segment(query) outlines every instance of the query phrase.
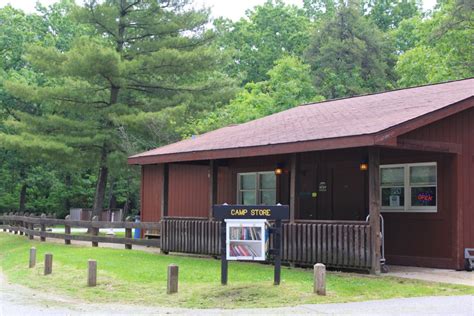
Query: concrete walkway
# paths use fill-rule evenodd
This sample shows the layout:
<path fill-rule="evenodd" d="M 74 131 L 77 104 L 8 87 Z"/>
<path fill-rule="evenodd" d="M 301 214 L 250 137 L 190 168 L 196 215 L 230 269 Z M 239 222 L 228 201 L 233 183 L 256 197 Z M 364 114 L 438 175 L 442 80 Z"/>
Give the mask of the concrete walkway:
<path fill-rule="evenodd" d="M 463 271 L 459 271 L 444 269 L 438 269 L 417 267 L 397 266 L 389 266 L 389 273 L 381 275 L 386 276 L 391 276 L 412 279 L 437 282 L 456 284 L 474 286 L 474 272 Z"/>

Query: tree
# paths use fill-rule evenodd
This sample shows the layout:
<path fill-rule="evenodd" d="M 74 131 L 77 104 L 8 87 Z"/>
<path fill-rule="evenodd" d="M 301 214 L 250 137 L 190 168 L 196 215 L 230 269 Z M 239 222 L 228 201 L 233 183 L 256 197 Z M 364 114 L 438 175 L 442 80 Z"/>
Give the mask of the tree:
<path fill-rule="evenodd" d="M 288 54 L 297 56 L 301 56 L 308 44 L 311 31 L 311 24 L 303 9 L 287 5 L 281 0 L 268 0 L 264 4 L 246 12 L 246 17 L 234 22 L 224 19 L 220 19 L 215 22 L 215 26 L 219 35 L 217 44 L 222 50 L 230 52 L 233 61 L 228 65 L 227 70 L 231 76 L 241 78 L 243 84 L 262 81 L 268 79 L 267 72 L 272 68 L 275 61 Z"/>
<path fill-rule="evenodd" d="M 127 154 L 122 151 L 118 129 L 123 126 L 122 117 L 132 117 L 143 118 L 147 113 L 152 116 L 167 108 L 182 107 L 187 114 L 205 109 L 212 98 L 216 98 L 217 91 L 221 90 L 220 99 L 226 99 L 225 89 L 229 84 L 228 78 L 219 72 L 220 54 L 210 44 L 214 34 L 204 28 L 208 21 L 208 10 L 189 9 L 187 1 L 158 2 L 153 0 L 134 1 L 118 0 L 101 2 L 89 0 L 84 7 L 75 9 L 74 16 L 79 22 L 92 27 L 94 33 L 76 39 L 70 49 L 66 51 L 40 44 L 31 46 L 26 55 L 27 62 L 46 77 L 43 83 L 31 83 L 22 78 L 15 78 L 5 83 L 8 92 L 17 98 L 38 104 L 42 107 L 44 114 L 40 117 L 23 112 L 17 114 L 21 121 L 14 124 L 15 135 L 9 135 L 11 139 L 15 139 L 18 146 L 37 146 L 38 152 L 50 148 L 63 159 L 79 161 L 98 168 L 97 183 L 94 198 L 93 214 L 98 215 L 104 204 L 111 160 L 120 159 L 124 161 Z"/>
<path fill-rule="evenodd" d="M 310 45 L 305 55 L 306 62 L 311 65 L 313 73 L 315 86 L 318 92 L 327 98 L 334 98 L 360 94 L 384 90 L 393 86 L 394 80 L 390 65 L 394 62 L 390 53 L 389 45 L 383 35 L 376 26 L 361 15 L 357 6 L 350 6 L 341 5 L 334 17 L 322 23 L 321 27 L 315 31 Z"/>
<path fill-rule="evenodd" d="M 333 17 L 335 15 L 338 4 L 338 0 L 303 0 L 303 7 L 307 16 L 312 20 L 315 21 Z"/>
<path fill-rule="evenodd" d="M 408 38 L 408 42 L 412 43 L 405 53 L 400 56 L 396 66 L 396 71 L 400 78 L 398 82 L 400 86 L 410 86 L 465 78 L 474 76 L 474 47 L 472 43 L 474 36 L 474 10 L 472 10 L 472 2 L 463 0 L 440 1 L 432 17 L 411 26 L 411 32 L 404 33 L 402 38 Z"/>
<path fill-rule="evenodd" d="M 269 80 L 256 83 L 247 83 L 243 90 L 227 105 L 204 115 L 197 119 L 192 121 L 187 131 L 187 135 L 194 134 L 198 134 L 212 130 L 231 124 L 242 123 L 288 109 L 301 104 L 314 101 L 314 102 L 323 100 L 323 97 L 317 95 L 312 83 L 310 69 L 309 65 L 304 64 L 300 58 L 291 56 L 285 56 L 275 62 L 274 66 L 268 73 Z"/>
<path fill-rule="evenodd" d="M 38 104 L 19 99 L 12 95 L 5 89 L 4 82 L 14 78 L 22 78 L 24 82 L 37 83 L 43 80 L 42 75 L 33 71 L 22 57 L 27 52 L 27 48 L 31 43 L 38 42 L 60 49 L 66 49 L 70 43 L 71 38 L 84 30 L 65 17 L 67 13 L 75 7 L 74 2 L 67 0 L 63 0 L 47 8 L 40 5 L 38 14 L 26 14 L 9 6 L 0 9 L 0 93 L 0 142 L 3 151 L 4 165 L 8 165 L 12 171 L 10 176 L 6 178 L 6 182 L 2 182 L 4 194 L 10 194 L 10 197 L 18 196 L 18 211 L 25 211 L 28 206 L 27 192 L 35 186 L 28 182 L 32 179 L 31 171 L 35 171 L 33 164 L 40 164 L 41 155 L 37 155 L 36 151 L 30 151 L 28 147 L 32 140 L 25 141 L 23 149 L 16 145 L 20 137 L 11 137 L 7 139 L 3 136 L 12 130 L 10 124 L 5 124 L 4 120 L 11 120 L 12 125 L 19 120 L 18 112 L 25 112 L 32 116 L 41 116 L 42 110 Z M 13 208 L 12 203 L 5 203 L 9 208 Z"/>
<path fill-rule="evenodd" d="M 419 15 L 420 13 L 421 4 L 419 0 L 369 0 L 367 4 L 368 16 L 379 28 L 381 30 L 385 32 L 389 30 L 397 28 L 402 21 Z"/>

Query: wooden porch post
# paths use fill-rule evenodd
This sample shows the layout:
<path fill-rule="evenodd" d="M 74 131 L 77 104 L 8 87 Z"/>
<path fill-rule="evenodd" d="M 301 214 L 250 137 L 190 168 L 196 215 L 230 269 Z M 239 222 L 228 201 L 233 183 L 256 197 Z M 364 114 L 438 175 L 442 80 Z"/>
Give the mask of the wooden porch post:
<path fill-rule="evenodd" d="M 297 157 L 296 153 L 291 154 L 290 171 L 290 203 L 289 207 L 290 213 L 290 222 L 294 222 L 295 218 L 296 206 L 296 184 L 297 162 Z"/>
<path fill-rule="evenodd" d="M 161 219 L 168 215 L 168 196 L 169 168 L 169 164 L 165 163 L 164 165 L 163 163 L 162 185 L 161 196 Z"/>
<path fill-rule="evenodd" d="M 213 205 L 217 204 L 217 192 L 218 170 L 218 166 L 217 161 L 213 160 L 210 160 L 209 165 L 209 179 L 210 177 L 209 186 L 209 219 L 213 218 L 212 210 Z"/>
<path fill-rule="evenodd" d="M 381 256 L 381 247 L 380 224 L 380 152 L 379 148 L 370 147 L 369 150 L 369 212 L 370 218 L 371 240 L 371 274 L 380 274 L 381 268 L 380 262 Z"/>

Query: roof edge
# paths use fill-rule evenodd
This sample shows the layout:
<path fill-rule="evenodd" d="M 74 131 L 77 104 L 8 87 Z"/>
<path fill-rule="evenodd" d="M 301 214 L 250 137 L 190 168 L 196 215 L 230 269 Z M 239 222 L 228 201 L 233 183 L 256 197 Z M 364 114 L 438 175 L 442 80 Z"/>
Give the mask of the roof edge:
<path fill-rule="evenodd" d="M 330 138 L 315 140 L 286 143 L 274 144 L 258 146 L 220 149 L 166 154 L 149 156 L 133 157 L 128 157 L 128 164 L 134 165 L 143 165 L 174 162 L 191 161 L 219 159 L 233 158 L 252 157 L 270 155 L 285 154 L 297 152 L 302 152 L 348 148 L 372 146 L 375 145 L 374 134 L 358 135 L 334 138 Z"/>

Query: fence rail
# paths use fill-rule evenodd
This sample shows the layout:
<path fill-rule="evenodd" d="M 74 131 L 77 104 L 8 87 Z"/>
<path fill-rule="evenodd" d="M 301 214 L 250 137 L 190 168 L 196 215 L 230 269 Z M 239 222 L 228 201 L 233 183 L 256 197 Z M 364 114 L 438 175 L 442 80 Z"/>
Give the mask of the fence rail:
<path fill-rule="evenodd" d="M 84 221 L 48 218 L 44 214 L 40 217 L 11 214 L 0 216 L 0 229 L 7 230 L 16 234 L 25 235 L 32 239 L 36 236 L 40 237 L 41 242 L 49 238 L 63 239 L 67 245 L 74 241 L 87 241 L 92 242 L 92 246 L 96 246 L 100 243 L 109 243 L 124 244 L 126 249 L 131 249 L 132 245 L 137 245 L 159 247 L 161 244 L 160 239 L 136 239 L 132 238 L 132 229 L 152 230 L 159 231 L 161 227 L 160 222 L 133 222 L 129 221 L 119 222 L 111 222 L 99 221 L 95 219 L 91 221 Z M 98 236 L 100 228 L 125 228 L 125 237 Z M 46 231 L 47 226 L 64 225 L 64 233 L 55 233 Z M 71 234 L 71 228 L 86 228 L 90 231 L 91 235 Z"/>
<path fill-rule="evenodd" d="M 295 223 L 283 223 L 282 247 L 283 249 L 282 260 L 289 263 L 307 265 L 312 265 L 318 262 L 331 267 L 368 270 L 371 264 L 370 226 L 366 222 L 360 221 L 313 221 L 307 222 L 299 221 Z M 163 218 L 162 223 L 162 252 L 182 252 L 209 255 L 220 255 L 220 222 L 206 219 L 195 220 L 178 218 Z"/>

